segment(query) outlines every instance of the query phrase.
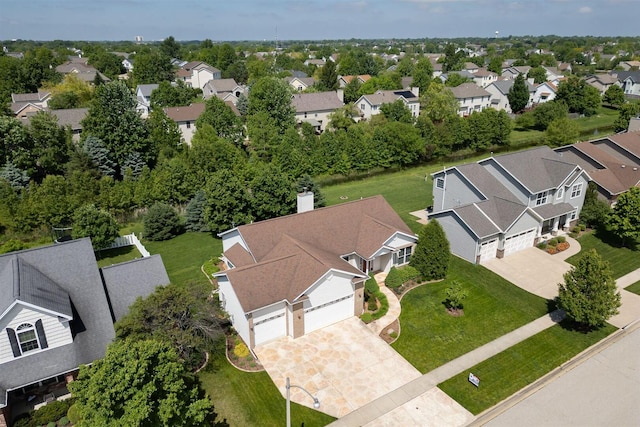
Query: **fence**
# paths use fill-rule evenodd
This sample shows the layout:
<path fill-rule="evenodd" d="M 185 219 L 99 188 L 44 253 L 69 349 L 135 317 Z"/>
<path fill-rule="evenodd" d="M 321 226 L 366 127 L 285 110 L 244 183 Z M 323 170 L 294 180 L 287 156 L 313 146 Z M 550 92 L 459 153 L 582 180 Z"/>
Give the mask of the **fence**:
<path fill-rule="evenodd" d="M 142 244 L 135 234 L 136 233 L 130 233 L 132 234 L 117 237 L 113 243 L 105 249 L 112 249 L 127 246 L 136 246 L 136 247 L 143 257 L 148 257 L 151 255 Z"/>

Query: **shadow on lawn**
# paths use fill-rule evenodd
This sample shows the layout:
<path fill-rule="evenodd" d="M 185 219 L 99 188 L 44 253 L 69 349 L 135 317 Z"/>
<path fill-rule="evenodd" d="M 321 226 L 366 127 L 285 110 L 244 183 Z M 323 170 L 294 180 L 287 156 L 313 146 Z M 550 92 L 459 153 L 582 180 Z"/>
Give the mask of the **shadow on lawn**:
<path fill-rule="evenodd" d="M 595 236 L 604 243 L 612 247 L 620 249 L 620 248 L 624 248 L 628 249 L 632 251 L 638 251 L 638 241 L 630 240 L 624 242 L 618 237 L 603 227 L 601 227 L 595 230 Z"/>

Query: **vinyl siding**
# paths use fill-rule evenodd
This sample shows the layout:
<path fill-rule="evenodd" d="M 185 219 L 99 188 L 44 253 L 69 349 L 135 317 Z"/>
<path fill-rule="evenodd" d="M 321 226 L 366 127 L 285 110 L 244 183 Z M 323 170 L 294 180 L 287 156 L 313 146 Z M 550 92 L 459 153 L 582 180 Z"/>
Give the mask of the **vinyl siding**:
<path fill-rule="evenodd" d="M 247 320 L 243 309 L 232 287 L 230 282 L 226 276 L 219 276 L 218 281 L 221 307 L 231 316 L 232 324 L 238 333 L 248 346 L 250 342 L 248 321 Z"/>
<path fill-rule="evenodd" d="M 444 192 L 437 188 L 437 177 L 434 177 L 434 211 L 439 211 L 461 206 L 484 200 L 484 196 L 474 188 L 462 177 L 458 171 L 454 170 L 449 170 L 446 175 Z"/>
<path fill-rule="evenodd" d="M 61 321 L 55 316 L 17 304 L 0 321 L 0 364 L 13 360 L 14 358 L 6 330 L 7 326 L 17 332 L 17 327 L 24 323 L 28 323 L 34 326 L 37 320 L 42 320 L 44 330 L 48 346 L 48 349 L 62 346 L 73 342 L 72 335 L 68 321 Z M 25 355 L 33 354 L 39 351 L 47 351 L 45 350 L 34 350 Z"/>
<path fill-rule="evenodd" d="M 472 263 L 476 264 L 476 254 L 478 250 L 478 243 L 475 236 L 471 232 L 457 216 L 450 212 L 434 216 L 440 224 L 444 230 L 450 244 L 451 252 L 456 255 Z"/>

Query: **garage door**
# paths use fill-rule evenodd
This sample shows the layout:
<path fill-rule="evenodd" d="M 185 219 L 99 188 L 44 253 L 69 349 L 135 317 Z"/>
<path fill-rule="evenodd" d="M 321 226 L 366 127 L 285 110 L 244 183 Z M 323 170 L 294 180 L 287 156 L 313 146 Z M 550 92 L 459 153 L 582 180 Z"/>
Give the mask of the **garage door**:
<path fill-rule="evenodd" d="M 535 237 L 536 230 L 532 229 L 509 237 L 505 239 L 504 252 L 505 256 L 533 246 Z"/>
<path fill-rule="evenodd" d="M 255 346 L 284 336 L 286 335 L 286 317 L 284 313 L 279 314 L 274 316 L 254 323 L 254 334 Z"/>
<path fill-rule="evenodd" d="M 352 294 L 345 297 L 314 307 L 305 310 L 305 334 L 332 324 L 348 318 L 354 316 L 354 305 L 353 294 Z"/>
<path fill-rule="evenodd" d="M 480 263 L 490 260 L 495 258 L 498 246 L 498 238 L 492 240 L 486 241 L 481 244 L 480 253 Z"/>

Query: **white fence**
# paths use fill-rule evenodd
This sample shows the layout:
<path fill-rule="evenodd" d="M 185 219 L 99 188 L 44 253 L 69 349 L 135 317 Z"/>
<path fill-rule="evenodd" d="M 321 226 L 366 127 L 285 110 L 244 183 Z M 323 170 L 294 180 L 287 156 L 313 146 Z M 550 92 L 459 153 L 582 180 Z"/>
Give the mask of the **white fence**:
<path fill-rule="evenodd" d="M 136 233 L 130 233 L 132 234 L 117 237 L 113 243 L 109 246 L 103 249 L 110 249 L 122 247 L 127 246 L 136 246 L 136 247 L 143 257 L 148 257 L 151 255 L 142 244 L 135 234 Z"/>

